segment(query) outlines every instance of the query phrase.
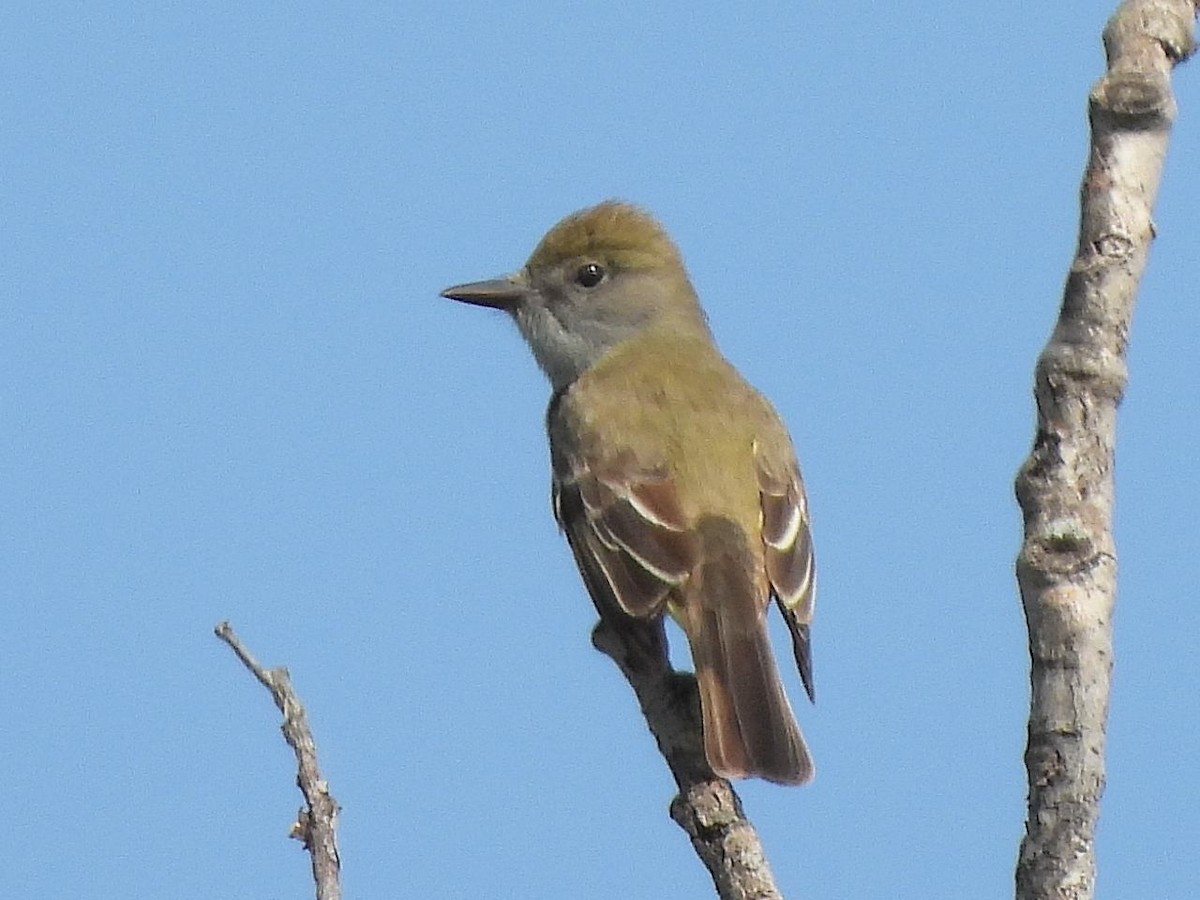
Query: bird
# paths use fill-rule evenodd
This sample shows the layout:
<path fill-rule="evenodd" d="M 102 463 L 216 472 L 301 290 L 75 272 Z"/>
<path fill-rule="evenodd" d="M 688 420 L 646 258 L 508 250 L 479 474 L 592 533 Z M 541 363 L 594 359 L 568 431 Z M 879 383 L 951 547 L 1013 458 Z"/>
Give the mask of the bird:
<path fill-rule="evenodd" d="M 773 407 L 719 351 L 677 245 L 653 215 L 626 201 L 609 200 L 566 216 L 544 235 L 523 267 L 511 275 L 448 287 L 441 297 L 508 312 L 551 384 L 546 420 L 551 462 L 553 511 L 601 617 L 654 622 L 669 614 L 680 626 L 689 643 L 699 691 L 705 757 L 714 774 L 727 778 L 757 777 L 780 784 L 805 784 L 814 777 L 814 763 L 780 679 L 768 633 L 768 612 L 773 600 L 791 634 L 793 655 L 809 700 L 815 700 L 810 639 L 815 590 L 814 557 L 805 489 L 790 433 Z"/>

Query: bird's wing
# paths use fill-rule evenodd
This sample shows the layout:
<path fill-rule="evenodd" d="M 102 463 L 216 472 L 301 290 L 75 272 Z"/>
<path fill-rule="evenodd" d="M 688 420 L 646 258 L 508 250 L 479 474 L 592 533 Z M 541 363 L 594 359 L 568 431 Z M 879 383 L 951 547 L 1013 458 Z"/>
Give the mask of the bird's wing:
<path fill-rule="evenodd" d="M 813 682 L 809 627 L 812 619 L 815 593 L 814 559 L 805 493 L 802 478 L 794 458 L 781 465 L 756 445 L 755 451 L 760 497 L 766 569 L 774 597 L 792 635 L 794 656 L 810 700 L 815 698 Z"/>
<path fill-rule="evenodd" d="M 556 519 L 566 535 L 595 600 L 600 603 L 597 589 L 607 588 L 621 610 L 639 619 L 660 613 L 670 589 L 681 583 L 695 565 L 697 550 L 694 536 L 689 530 L 673 483 L 663 467 L 638 465 L 630 454 L 617 454 L 607 459 L 588 459 L 583 453 L 554 452 L 553 505 Z"/>

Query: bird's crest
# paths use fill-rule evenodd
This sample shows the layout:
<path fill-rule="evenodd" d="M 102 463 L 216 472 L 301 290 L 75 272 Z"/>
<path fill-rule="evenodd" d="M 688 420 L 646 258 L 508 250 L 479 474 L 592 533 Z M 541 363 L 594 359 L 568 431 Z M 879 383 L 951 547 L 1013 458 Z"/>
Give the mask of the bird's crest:
<path fill-rule="evenodd" d="M 568 259 L 594 257 L 624 269 L 642 269 L 681 264 L 679 252 L 661 225 L 650 215 L 634 205 L 621 201 L 609 200 L 566 217 L 552 228 L 536 247 L 527 264 L 530 270 L 550 268 Z"/>

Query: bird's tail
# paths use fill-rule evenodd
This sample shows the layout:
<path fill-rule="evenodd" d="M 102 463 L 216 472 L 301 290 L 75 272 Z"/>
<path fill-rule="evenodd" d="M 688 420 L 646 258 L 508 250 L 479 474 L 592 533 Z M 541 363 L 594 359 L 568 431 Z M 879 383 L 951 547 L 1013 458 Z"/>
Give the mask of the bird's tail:
<path fill-rule="evenodd" d="M 741 541 L 705 541 L 705 558 L 686 585 L 681 617 L 691 646 L 700 693 L 706 756 L 715 773 L 724 777 L 759 777 L 782 784 L 803 784 L 813 779 L 813 762 L 780 681 L 766 627 L 767 604 L 753 575 L 755 568 Z"/>

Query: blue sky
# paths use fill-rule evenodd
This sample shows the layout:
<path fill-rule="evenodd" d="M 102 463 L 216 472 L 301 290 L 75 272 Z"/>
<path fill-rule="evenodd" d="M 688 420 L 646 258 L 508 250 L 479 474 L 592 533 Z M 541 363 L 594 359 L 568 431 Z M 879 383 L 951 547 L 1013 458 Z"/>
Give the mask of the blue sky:
<path fill-rule="evenodd" d="M 786 894 L 810 897 L 1006 897 L 1023 822 L 1027 655 L 1012 566 L 1021 531 L 1010 482 L 1032 439 L 1031 368 L 1052 324 L 1075 238 L 1088 86 L 1103 70 L 1099 34 L 1111 4 L 769 4 L 752 14 L 721 4 L 291 4 L 287 9 L 217 2 L 193 9 L 171 4 L 18 4 L 0 35 L 0 217 L 0 590 L 8 636 L 0 664 L 0 770 L 5 773 L 9 852 L 0 886 L 10 896 L 275 898 L 308 893 L 307 860 L 285 833 L 300 799 L 269 698 L 210 632 L 225 617 L 266 664 L 286 663 L 306 704 L 342 815 L 341 844 L 348 897 L 707 897 L 708 879 L 666 812 L 672 785 L 619 674 L 587 641 L 593 613 L 550 515 L 542 414 L 548 388 L 504 317 L 438 299 L 442 286 L 515 269 L 544 230 L 569 211 L 617 195 L 653 209 L 678 240 L 722 347 L 790 422 L 809 484 L 821 587 L 813 636 L 819 704 L 797 706 L 819 766 L 816 783 L 800 790 L 749 782 L 741 790 Z M 1200 884 L 1197 727 L 1200 444 L 1196 198 L 1200 190 L 1200 69 L 1177 75 L 1180 110 L 1157 212 L 1158 236 L 1135 319 L 1118 448 L 1119 607 L 1098 897 L 1191 898 Z"/>

